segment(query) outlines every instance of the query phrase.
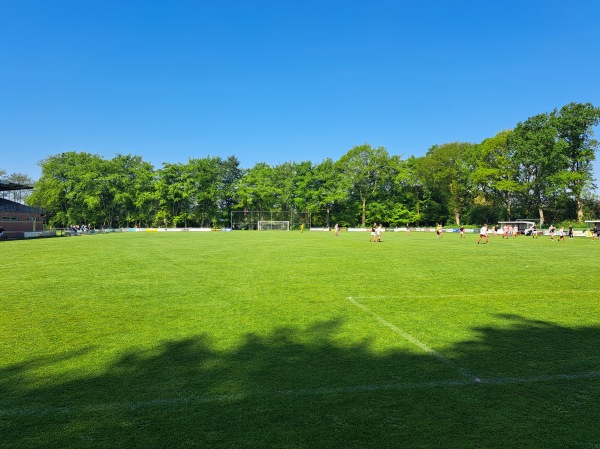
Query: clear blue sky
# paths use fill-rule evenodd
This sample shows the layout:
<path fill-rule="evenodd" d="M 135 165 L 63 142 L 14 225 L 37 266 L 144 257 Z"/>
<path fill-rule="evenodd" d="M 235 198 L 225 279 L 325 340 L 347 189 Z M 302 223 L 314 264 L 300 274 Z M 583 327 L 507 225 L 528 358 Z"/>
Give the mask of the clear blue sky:
<path fill-rule="evenodd" d="M 600 107 L 600 69 L 598 23 L 600 0 L 419 1 L 231 0 L 156 1 L 108 0 L 0 0 L 0 167 L 9 173 L 24 172 L 36 180 L 41 173 L 37 161 L 64 151 L 85 151 L 111 158 L 118 153 L 139 155 L 159 169 L 163 162 L 185 162 L 192 157 L 236 155 L 246 169 L 261 161 L 274 164 L 290 161 L 337 159 L 353 147 L 365 143 L 385 147 L 391 155 L 421 156 L 433 145 L 455 141 L 478 142 L 535 115 L 574 102 L 590 102 Z"/>

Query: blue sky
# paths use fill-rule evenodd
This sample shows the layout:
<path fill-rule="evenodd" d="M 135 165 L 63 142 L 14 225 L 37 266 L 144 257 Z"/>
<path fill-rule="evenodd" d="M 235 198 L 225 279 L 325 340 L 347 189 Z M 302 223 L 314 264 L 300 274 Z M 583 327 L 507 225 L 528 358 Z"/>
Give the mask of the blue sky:
<path fill-rule="evenodd" d="M 393 155 L 422 155 L 433 145 L 456 141 L 479 142 L 538 113 L 547 112 L 571 102 L 590 102 L 600 107 L 600 64 L 597 27 L 600 7 L 599 1 L 443 1 L 211 0 L 180 1 L 44 0 L 0 0 L 0 167 L 9 173 L 22 172 L 36 179 L 40 176 L 39 160 L 64 151 L 85 151 L 111 158 L 118 153 L 139 155 L 159 169 L 163 162 L 186 162 L 189 158 L 236 155 L 245 169 L 259 162 L 336 160 L 356 145 L 384 146 Z M 600 177 L 600 165 L 596 163 L 595 173 Z"/>

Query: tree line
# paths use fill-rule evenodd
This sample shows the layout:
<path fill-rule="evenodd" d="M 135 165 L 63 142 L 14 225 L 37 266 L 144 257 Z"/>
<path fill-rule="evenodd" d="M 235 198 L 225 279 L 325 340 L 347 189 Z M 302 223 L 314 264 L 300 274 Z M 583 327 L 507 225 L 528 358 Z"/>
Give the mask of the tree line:
<path fill-rule="evenodd" d="M 424 156 L 403 159 L 398 155 L 390 155 L 384 147 L 373 147 L 367 143 L 352 148 L 337 161 L 328 158 L 320 162 L 287 162 L 277 165 L 258 163 L 250 168 L 242 168 L 236 156 L 220 157 L 190 158 L 187 163 L 164 163 L 157 169 L 140 156 L 119 154 L 110 160 L 85 152 L 66 152 L 51 156 L 40 162 L 41 175 L 26 203 L 46 209 L 49 226 L 65 227 L 70 224 L 87 223 L 97 227 L 162 226 L 187 227 L 229 226 L 232 211 L 249 211 L 310 212 L 313 226 L 327 226 L 330 220 L 344 226 L 364 226 L 376 222 L 386 226 L 446 224 L 450 225 L 492 223 L 502 219 L 539 218 L 541 222 L 578 221 L 599 216 L 600 206 L 594 193 L 592 164 L 598 144 L 593 138 L 593 130 L 600 120 L 600 109 L 589 103 L 571 103 L 559 109 L 536 115 L 479 143 L 452 142 L 431 147 Z"/>

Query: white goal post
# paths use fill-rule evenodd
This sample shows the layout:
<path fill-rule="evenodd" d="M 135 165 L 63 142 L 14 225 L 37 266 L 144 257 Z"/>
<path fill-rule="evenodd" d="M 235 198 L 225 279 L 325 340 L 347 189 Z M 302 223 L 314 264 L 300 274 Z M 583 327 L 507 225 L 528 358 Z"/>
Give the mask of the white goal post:
<path fill-rule="evenodd" d="M 268 221 L 262 220 L 258 222 L 258 231 L 272 230 L 289 231 L 290 221 Z"/>

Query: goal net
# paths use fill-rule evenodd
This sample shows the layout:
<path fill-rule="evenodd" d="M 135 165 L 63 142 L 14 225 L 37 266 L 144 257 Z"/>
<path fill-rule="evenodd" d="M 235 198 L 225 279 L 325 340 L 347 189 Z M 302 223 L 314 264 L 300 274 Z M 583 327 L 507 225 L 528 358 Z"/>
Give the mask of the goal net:
<path fill-rule="evenodd" d="M 272 230 L 289 231 L 289 227 L 290 223 L 289 221 L 258 221 L 258 231 Z"/>
<path fill-rule="evenodd" d="M 299 212 L 295 210 L 281 211 L 241 210 L 243 211 L 231 211 L 231 226 L 232 230 L 258 230 L 258 222 L 289 222 L 289 230 L 309 229 L 311 226 L 311 212 Z"/>

